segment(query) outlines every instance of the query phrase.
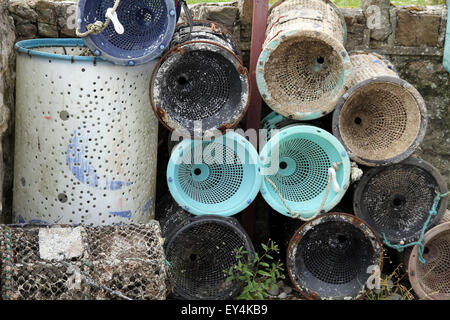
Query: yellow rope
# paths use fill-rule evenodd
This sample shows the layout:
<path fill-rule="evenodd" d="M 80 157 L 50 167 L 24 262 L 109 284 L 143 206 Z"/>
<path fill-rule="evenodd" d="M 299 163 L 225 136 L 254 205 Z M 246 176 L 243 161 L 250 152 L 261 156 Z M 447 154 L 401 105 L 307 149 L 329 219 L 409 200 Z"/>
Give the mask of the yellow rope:
<path fill-rule="evenodd" d="M 108 16 L 103 24 L 103 22 L 98 20 L 96 21 L 92 24 L 87 25 L 87 31 L 82 33 L 80 32 L 78 28 L 76 28 L 76 35 L 79 37 L 85 37 L 91 34 L 98 34 L 104 30 L 109 24 L 111 20 Z M 120 0 L 115 0 L 115 2 L 111 12 L 111 14 L 114 14 L 118 7 L 120 2 Z"/>

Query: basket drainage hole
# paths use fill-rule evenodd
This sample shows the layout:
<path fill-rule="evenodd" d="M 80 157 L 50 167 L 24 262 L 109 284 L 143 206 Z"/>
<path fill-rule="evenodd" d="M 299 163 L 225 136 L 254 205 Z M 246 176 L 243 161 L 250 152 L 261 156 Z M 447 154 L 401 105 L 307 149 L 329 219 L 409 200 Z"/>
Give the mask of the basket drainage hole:
<path fill-rule="evenodd" d="M 195 254 L 191 254 L 189 257 L 191 261 L 196 261 L 197 259 L 197 255 Z"/>
<path fill-rule="evenodd" d="M 393 202 L 394 206 L 400 206 L 402 203 L 402 199 L 401 199 L 397 197 L 393 199 Z"/>
<path fill-rule="evenodd" d="M 178 84 L 183 86 L 187 84 L 188 81 L 186 77 L 184 76 L 180 76 L 179 78 L 178 76 L 177 82 L 178 80 Z"/>
<path fill-rule="evenodd" d="M 338 235 L 338 242 L 340 243 L 344 243 L 348 240 L 347 236 L 343 235 Z"/>
<path fill-rule="evenodd" d="M 195 169 L 194 170 L 194 174 L 197 176 L 201 175 L 202 171 L 201 173 L 201 169 L 197 168 Z"/>
<path fill-rule="evenodd" d="M 69 113 L 66 111 L 61 111 L 59 115 L 62 120 L 64 121 L 69 119 Z"/>
<path fill-rule="evenodd" d="M 319 56 L 317 59 L 317 63 L 322 64 L 326 61 L 325 60 L 324 57 Z"/>
<path fill-rule="evenodd" d="M 66 194 L 62 193 L 58 195 L 58 200 L 62 203 L 63 203 L 67 202 L 68 198 Z"/>
<path fill-rule="evenodd" d="M 280 169 L 284 169 L 283 170 L 287 168 L 287 163 L 283 161 L 279 164 Z"/>
<path fill-rule="evenodd" d="M 360 125 L 362 123 L 362 119 L 360 117 L 356 117 L 354 120 L 355 124 Z"/>
<path fill-rule="evenodd" d="M 24 188 L 26 184 L 26 181 L 24 177 L 21 178 L 21 183 Z"/>

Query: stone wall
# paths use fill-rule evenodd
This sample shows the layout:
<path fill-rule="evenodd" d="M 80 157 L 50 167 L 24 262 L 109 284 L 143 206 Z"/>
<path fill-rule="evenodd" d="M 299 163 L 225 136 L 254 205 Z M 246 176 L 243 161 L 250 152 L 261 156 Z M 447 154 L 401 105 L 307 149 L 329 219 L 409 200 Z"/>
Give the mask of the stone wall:
<path fill-rule="evenodd" d="M 449 74 L 442 68 L 442 61 L 447 11 L 446 6 L 435 6 L 427 7 L 407 6 L 395 7 L 383 0 L 363 0 L 362 8 L 352 9 L 342 9 L 348 27 L 347 50 L 364 50 L 376 52 L 387 56 L 394 63 L 402 77 L 416 87 L 426 100 L 430 119 L 426 137 L 418 154 L 438 168 L 447 181 L 450 182 L 450 97 Z M 12 199 L 13 141 L 14 117 L 14 54 L 12 49 L 14 41 L 39 37 L 75 37 L 75 1 L 25 0 L 0 0 L 0 50 L 2 55 L 0 62 L 0 133 L 5 130 L 9 109 L 11 114 L 7 131 L 3 139 L 4 161 L 4 170 L 0 170 L 0 181 L 4 173 L 3 191 L 4 199 L 3 215 L 9 221 Z M 226 26 L 240 43 L 243 51 L 244 63 L 248 66 L 251 37 L 252 0 L 239 0 L 235 2 L 221 3 L 201 3 L 190 6 L 193 18 L 213 20 Z M 370 27 L 374 17 L 369 8 L 377 4 L 381 9 L 382 25 L 377 28 Z"/>

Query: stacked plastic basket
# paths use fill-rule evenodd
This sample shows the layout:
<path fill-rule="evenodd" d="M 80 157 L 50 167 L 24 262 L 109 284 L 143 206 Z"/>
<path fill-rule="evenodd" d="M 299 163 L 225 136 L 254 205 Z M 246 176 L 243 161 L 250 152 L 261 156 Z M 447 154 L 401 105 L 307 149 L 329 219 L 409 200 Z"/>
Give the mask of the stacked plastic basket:
<path fill-rule="evenodd" d="M 411 284 L 420 297 L 433 298 L 432 290 L 437 288 L 438 280 L 425 280 L 425 271 L 430 272 L 432 278 L 445 277 L 426 264 L 427 256 L 433 265 L 440 262 L 446 266 L 447 257 L 442 248 L 429 242 L 436 237 L 435 243 L 445 243 L 447 228 L 443 227 L 428 237 L 426 232 L 441 221 L 447 206 L 447 185 L 437 170 L 425 161 L 412 156 L 424 138 L 427 122 L 425 102 L 414 87 L 399 77 L 392 63 L 379 54 L 359 51 L 348 54 L 344 47 L 346 35 L 345 22 L 338 8 L 327 0 L 285 0 L 277 3 L 270 9 L 265 40 L 256 71 L 258 88 L 267 105 L 276 112 L 268 115 L 261 123 L 261 128 L 271 132 L 271 137 L 260 153 L 261 171 L 264 179 L 261 188 L 262 196 L 274 210 L 282 215 L 307 221 L 295 233 L 286 249 L 287 263 L 290 279 L 297 290 L 309 299 L 338 299 L 361 298 L 366 290 L 366 283 L 375 265 L 381 271 L 383 255 L 382 244 L 387 248 L 402 251 L 414 247 L 409 263 Z M 274 224 L 279 223 L 278 231 L 290 231 L 289 224 L 300 225 L 285 219 L 274 219 Z M 448 286 L 443 285 L 435 296 L 441 298 L 449 295 Z M 336 207 L 354 215 L 338 213 L 324 214 Z M 286 244 L 286 236 L 274 233 L 272 237 Z M 357 169 L 365 172 L 358 184 L 350 185 L 360 179 Z M 354 193 L 344 198 L 347 189 L 355 189 Z M 444 272 L 450 278 L 450 269 Z"/>

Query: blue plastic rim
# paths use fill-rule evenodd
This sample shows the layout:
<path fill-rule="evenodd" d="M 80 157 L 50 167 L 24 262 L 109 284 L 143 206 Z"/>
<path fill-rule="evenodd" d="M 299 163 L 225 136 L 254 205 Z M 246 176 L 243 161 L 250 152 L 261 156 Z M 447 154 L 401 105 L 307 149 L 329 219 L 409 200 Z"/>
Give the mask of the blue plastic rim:
<path fill-rule="evenodd" d="M 339 164 L 336 173 L 336 179 L 340 188 L 340 192 L 335 192 L 330 184 L 329 192 L 322 210 L 327 212 L 336 206 L 342 198 L 349 186 L 350 174 L 350 160 L 344 148 L 336 138 L 326 131 L 317 127 L 305 125 L 292 125 L 284 129 L 271 138 L 260 153 L 261 171 L 264 178 L 261 187 L 261 193 L 266 201 L 273 209 L 286 216 L 293 217 L 270 182 L 265 179 L 266 177 L 274 183 L 291 210 L 307 220 L 318 212 L 325 196 L 329 178 L 328 168 L 333 167 L 333 163 Z"/>
<path fill-rule="evenodd" d="M 445 46 L 444 52 L 443 65 L 446 70 L 450 73 L 450 7 L 450 2 L 448 2 L 449 4 L 447 5 L 448 9 L 447 25 L 446 29 Z"/>
<path fill-rule="evenodd" d="M 249 141 L 239 134 L 230 131 L 223 135 L 207 141 L 185 139 L 174 148 L 167 169 L 167 179 L 170 193 L 178 204 L 187 211 L 195 215 L 216 215 L 224 217 L 233 215 L 240 212 L 253 202 L 257 195 L 261 186 L 262 178 L 260 174 L 260 166 L 257 151 Z"/>
<path fill-rule="evenodd" d="M 174 0 L 144 0 L 140 1 L 128 0 L 121 0 L 116 12 L 119 20 L 123 26 L 125 30 L 123 34 L 117 34 L 115 30 L 112 22 L 101 32 L 97 35 L 91 34 L 84 38 L 87 46 L 98 55 L 115 64 L 131 66 L 145 63 L 162 55 L 169 43 L 173 35 L 176 23 L 178 18 Z M 114 0 L 79 0 L 77 10 L 77 26 L 80 32 L 85 32 L 88 25 L 98 21 L 104 22 L 107 9 L 114 7 Z"/>
<path fill-rule="evenodd" d="M 78 61 L 87 62 L 102 61 L 102 59 L 94 56 L 86 56 L 70 55 L 70 51 L 65 54 L 54 53 L 41 51 L 37 50 L 38 48 L 49 47 L 78 47 L 82 48 L 86 47 L 84 43 L 83 39 L 75 38 L 66 38 L 62 39 L 54 38 L 42 38 L 40 39 L 36 39 L 24 40 L 20 41 L 15 44 L 15 48 L 18 52 L 27 54 L 33 56 L 50 59 L 66 60 L 72 62 Z"/>

